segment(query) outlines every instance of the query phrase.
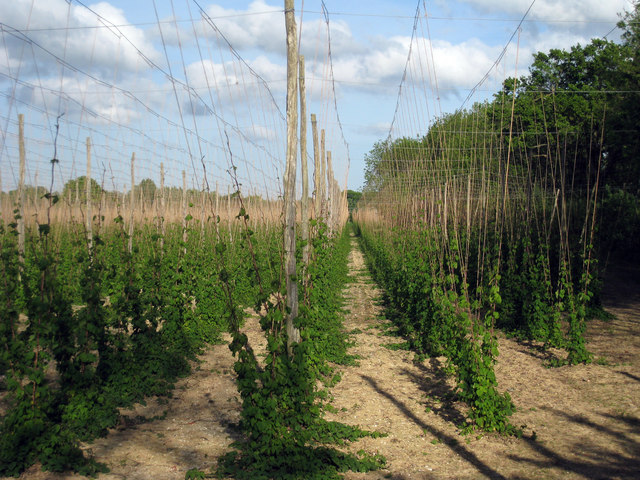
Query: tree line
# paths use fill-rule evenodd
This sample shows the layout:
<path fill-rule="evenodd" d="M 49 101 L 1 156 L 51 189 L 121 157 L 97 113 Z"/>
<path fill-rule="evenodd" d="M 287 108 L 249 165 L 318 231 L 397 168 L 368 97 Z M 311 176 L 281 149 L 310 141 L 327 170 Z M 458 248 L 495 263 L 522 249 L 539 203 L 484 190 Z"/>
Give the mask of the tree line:
<path fill-rule="evenodd" d="M 566 201 L 584 201 L 595 184 L 599 184 L 598 203 L 601 214 L 599 226 L 602 253 L 637 256 L 640 233 L 640 162 L 637 155 L 640 150 L 640 113 L 637 107 L 640 103 L 640 44 L 639 7 L 637 3 L 622 16 L 618 26 L 622 31 L 621 40 L 592 39 L 589 44 L 535 53 L 528 74 L 517 78 L 507 78 L 499 91 L 486 101 L 439 117 L 424 135 L 413 138 L 407 137 L 377 142 L 366 157 L 365 194 L 374 194 L 403 185 L 405 195 L 417 194 L 427 186 L 471 173 L 495 179 L 496 186 L 508 174 L 515 178 L 522 177 L 529 192 L 519 192 L 528 195 L 546 187 L 561 188 Z"/>

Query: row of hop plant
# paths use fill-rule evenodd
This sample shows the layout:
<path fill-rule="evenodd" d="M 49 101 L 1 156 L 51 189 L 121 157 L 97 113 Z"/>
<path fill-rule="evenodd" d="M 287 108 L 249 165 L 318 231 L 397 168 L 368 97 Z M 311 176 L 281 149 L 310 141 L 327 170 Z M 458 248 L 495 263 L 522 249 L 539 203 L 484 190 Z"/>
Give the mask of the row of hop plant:
<path fill-rule="evenodd" d="M 585 322 L 590 310 L 598 307 L 597 255 L 598 241 L 596 215 L 602 155 L 593 147 L 585 158 L 575 145 L 579 136 L 574 130 L 549 132 L 544 119 L 537 119 L 536 132 L 515 131 L 520 120 L 513 112 L 510 96 L 506 95 L 490 103 L 480 104 L 437 121 L 423 138 L 403 138 L 377 144 L 368 157 L 367 189 L 353 216 L 361 231 L 365 250 L 378 280 L 386 290 L 401 330 L 421 354 L 446 355 L 458 383 L 459 397 L 470 404 L 470 423 L 486 430 L 511 431 L 508 418 L 514 407 L 507 394 L 498 394 L 494 371 L 497 354 L 496 327 L 549 346 L 566 348 L 566 358 L 556 358 L 555 365 L 591 361 L 584 342 Z"/>
<path fill-rule="evenodd" d="M 174 381 L 189 372 L 191 361 L 206 342 L 219 342 L 221 332 L 227 329 L 225 321 L 229 292 L 237 304 L 250 304 L 257 293 L 253 273 L 243 266 L 248 259 L 240 244 L 228 244 L 228 236 L 213 224 L 195 228 L 168 225 L 163 236 L 154 225 L 142 225 L 133 231 L 132 248 L 121 217 L 115 217 L 114 226 L 95 233 L 89 243 L 82 226 L 41 224 L 27 231 L 24 254 L 18 250 L 17 221 L 0 225 L 0 343 L 0 373 L 4 379 L 0 385 L 3 409 L 0 419 L 0 475 L 17 475 L 38 461 L 48 471 L 74 470 L 84 474 L 95 474 L 105 468 L 82 454 L 80 443 L 103 435 L 119 421 L 119 408 L 143 401 L 148 394 L 170 396 Z M 259 266 L 265 278 L 278 269 L 272 266 L 275 232 L 264 229 L 259 233 L 264 265 Z M 218 276 L 223 263 L 232 292 L 226 291 Z"/>
<path fill-rule="evenodd" d="M 487 431 L 516 432 L 507 419 L 515 408 L 507 392 L 500 394 L 493 368 L 497 355 L 497 341 L 493 333 L 501 301 L 498 275 L 494 273 L 486 282 L 486 293 L 481 296 L 472 293 L 462 271 L 456 242 L 452 239 L 447 252 L 443 254 L 437 245 L 437 238 L 428 230 L 407 232 L 395 230 L 385 233 L 361 227 L 360 231 L 363 248 L 374 277 L 384 289 L 388 315 L 397 325 L 401 334 L 408 340 L 413 350 L 423 356 L 446 356 L 448 362 L 446 371 L 456 377 L 458 398 L 469 405 L 468 424 L 460 426 L 467 429 L 477 426 Z"/>
<path fill-rule="evenodd" d="M 515 408 L 508 393 L 500 393 L 494 370 L 498 354 L 497 327 L 520 337 L 542 342 L 545 347 L 561 347 L 567 350 L 566 359 L 555 359 L 555 365 L 589 362 L 591 358 L 584 341 L 585 322 L 589 309 L 594 306 L 596 284 L 590 278 L 588 259 L 580 264 L 578 280 L 573 282 L 567 262 L 561 261 L 558 267 L 553 268 L 549 248 L 543 243 L 534 244 L 530 237 L 523 237 L 512 243 L 491 240 L 489 249 L 478 248 L 482 243 L 479 230 L 472 229 L 469 235 L 453 235 L 446 241 L 440 229 L 418 228 L 414 230 L 394 229 L 386 230 L 365 224 L 360 226 L 362 244 L 374 277 L 384 287 L 388 314 L 416 352 L 431 357 L 446 356 L 448 363 L 447 371 L 456 378 L 458 398 L 469 405 L 467 429 L 475 426 L 484 430 L 515 433 L 516 429 L 507 421 Z"/>
<path fill-rule="evenodd" d="M 291 312 L 286 303 L 286 286 L 281 278 L 270 285 L 259 279 L 260 289 L 254 308 L 260 316 L 260 323 L 267 342 L 266 358 L 261 363 L 245 335 L 238 326 L 238 305 L 229 305 L 229 322 L 233 339 L 230 348 L 237 358 L 234 368 L 238 376 L 238 389 L 242 399 L 241 426 L 243 438 L 234 444 L 234 449 L 220 459 L 209 474 L 197 469 L 188 472 L 186 478 L 201 478 L 218 475 L 250 480 L 285 479 L 325 480 L 341 478 L 341 472 L 351 470 L 364 472 L 381 468 L 386 463 L 383 457 L 360 452 L 356 455 L 337 450 L 334 445 L 343 445 L 365 436 L 379 436 L 383 434 L 324 420 L 324 413 L 330 404 L 329 387 L 341 379 L 334 367 L 354 363 L 354 357 L 348 354 L 349 339 L 342 326 L 343 288 L 347 280 L 347 256 L 351 246 L 347 227 L 340 232 L 330 232 L 323 220 L 311 220 L 310 259 L 302 262 L 307 243 L 299 239 L 296 249 L 300 307 L 294 323 L 301 333 L 301 341 L 288 348 L 285 320 Z M 244 240 L 256 266 L 264 253 L 254 248 L 253 232 L 247 229 Z M 246 213 L 241 210 L 241 216 L 248 220 Z"/>

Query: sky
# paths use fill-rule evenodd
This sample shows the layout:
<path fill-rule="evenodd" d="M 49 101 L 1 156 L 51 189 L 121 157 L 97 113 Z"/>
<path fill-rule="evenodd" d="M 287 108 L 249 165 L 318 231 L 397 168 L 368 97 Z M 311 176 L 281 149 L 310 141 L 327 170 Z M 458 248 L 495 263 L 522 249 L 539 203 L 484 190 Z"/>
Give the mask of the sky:
<path fill-rule="evenodd" d="M 286 53 L 283 3 L 270 0 L 136 0 L 114 0 L 95 3 L 59 0 L 13 0 L 0 3 L 0 171 L 4 191 L 15 187 L 18 177 L 17 114 L 24 113 L 27 150 L 27 184 L 50 182 L 49 160 L 55 154 L 60 161 L 54 182 L 56 188 L 69 179 L 85 173 L 86 137 L 91 138 L 94 157 L 93 175 L 101 175 L 106 187 L 125 188 L 132 154 L 136 155 L 136 181 L 149 177 L 158 183 L 162 162 L 169 184 L 181 184 L 181 171 L 185 169 L 189 185 L 200 188 L 204 182 L 229 184 L 229 165 L 235 165 L 244 188 L 262 194 L 278 194 L 283 173 L 286 96 Z M 455 110 L 490 97 L 508 76 L 525 74 L 535 52 L 587 43 L 593 38 L 620 39 L 615 26 L 621 12 L 631 8 L 630 0 L 461 0 L 410 1 L 400 0 L 334 1 L 297 0 L 295 6 L 301 53 L 305 56 L 308 112 L 317 114 L 319 127 L 326 132 L 326 149 L 332 151 L 333 169 L 340 184 L 358 190 L 364 183 L 365 156 L 376 142 L 393 135 L 422 135 L 435 117 Z M 418 132 L 393 132 L 400 92 L 407 93 L 410 82 L 423 84 L 430 104 L 426 117 L 412 127 Z M 409 51 L 420 66 L 407 67 Z M 313 152 L 309 125 L 309 152 Z"/>

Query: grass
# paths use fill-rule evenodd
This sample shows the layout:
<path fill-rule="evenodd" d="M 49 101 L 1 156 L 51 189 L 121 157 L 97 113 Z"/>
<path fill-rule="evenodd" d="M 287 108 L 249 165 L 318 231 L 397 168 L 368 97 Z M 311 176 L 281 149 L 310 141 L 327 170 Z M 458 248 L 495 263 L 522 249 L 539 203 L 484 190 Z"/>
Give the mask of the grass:
<path fill-rule="evenodd" d="M 409 342 L 405 341 L 406 342 L 392 343 L 387 343 L 380 345 L 383 347 L 393 351 L 403 350 L 406 351 L 410 350 L 410 346 Z"/>

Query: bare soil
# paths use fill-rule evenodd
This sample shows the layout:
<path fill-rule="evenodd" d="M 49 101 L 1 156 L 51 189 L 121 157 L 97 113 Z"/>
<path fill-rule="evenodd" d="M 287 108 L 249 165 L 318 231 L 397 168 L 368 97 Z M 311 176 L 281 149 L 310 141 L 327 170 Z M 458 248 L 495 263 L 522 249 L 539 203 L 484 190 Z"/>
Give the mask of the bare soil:
<path fill-rule="evenodd" d="M 381 304 L 381 293 L 370 278 L 355 238 L 349 260 L 352 281 L 345 290 L 346 301 L 345 326 L 356 343 L 350 352 L 359 356 L 359 365 L 342 368 L 342 380 L 332 389 L 334 412 L 328 418 L 387 433 L 386 438 L 363 438 L 348 448 L 386 456 L 387 468 L 377 472 L 345 474 L 346 479 L 533 479 L 640 479 L 640 285 L 631 271 L 617 270 L 603 295 L 607 311 L 616 316 L 610 321 L 590 321 L 587 333 L 588 347 L 598 362 L 573 367 L 545 368 L 552 353 L 508 338 L 500 338 L 500 355 L 495 369 L 500 388 L 509 392 L 518 409 L 511 421 L 525 430 L 522 438 L 482 434 L 461 435 L 458 429 L 465 407 L 447 399 L 454 385 L 442 375 L 442 358 L 415 363 L 412 352 L 389 349 L 383 345 L 403 341 L 384 334 L 389 328 Z M 100 479 L 183 479 L 189 468 L 207 469 L 238 437 L 239 399 L 234 382 L 233 358 L 226 344 L 209 347 L 191 375 L 178 383 L 174 396 L 163 403 L 156 399 L 125 413 L 128 418 L 162 416 L 159 420 L 144 422 L 128 419 L 105 436 L 85 448 L 112 471 Z M 35 466 L 20 477 L 24 479 L 77 479 L 83 477 L 42 472 Z M 245 328 L 255 349 L 259 350 L 262 338 L 255 318 Z"/>

